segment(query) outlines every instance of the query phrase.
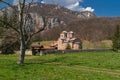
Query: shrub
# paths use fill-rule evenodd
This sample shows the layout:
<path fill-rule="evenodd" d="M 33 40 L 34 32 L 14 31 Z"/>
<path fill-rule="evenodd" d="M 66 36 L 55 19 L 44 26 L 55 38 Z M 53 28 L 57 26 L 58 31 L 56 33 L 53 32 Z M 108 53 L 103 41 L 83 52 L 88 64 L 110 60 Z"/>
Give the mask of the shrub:
<path fill-rule="evenodd" d="M 66 48 L 67 49 L 71 49 L 71 47 L 69 43 Z"/>
<path fill-rule="evenodd" d="M 19 49 L 19 45 L 20 45 L 19 41 L 12 39 L 4 39 L 2 42 L 1 46 L 0 44 L 0 49 L 3 55 L 4 54 L 13 54 L 15 50 L 18 50 Z"/>

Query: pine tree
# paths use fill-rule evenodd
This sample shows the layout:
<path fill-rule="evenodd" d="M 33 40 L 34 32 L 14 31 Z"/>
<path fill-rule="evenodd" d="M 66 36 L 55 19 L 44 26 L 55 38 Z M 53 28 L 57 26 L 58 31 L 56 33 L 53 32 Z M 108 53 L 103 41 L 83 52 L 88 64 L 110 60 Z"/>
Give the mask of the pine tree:
<path fill-rule="evenodd" d="M 118 52 L 120 49 L 120 25 L 117 25 L 116 28 L 113 38 L 112 43 L 113 41 L 113 50 Z"/>

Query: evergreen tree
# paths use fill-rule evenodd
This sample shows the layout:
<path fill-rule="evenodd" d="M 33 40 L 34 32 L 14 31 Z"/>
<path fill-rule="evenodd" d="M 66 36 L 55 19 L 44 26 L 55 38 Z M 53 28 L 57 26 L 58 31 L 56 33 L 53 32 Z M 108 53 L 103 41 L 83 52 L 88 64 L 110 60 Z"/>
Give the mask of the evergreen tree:
<path fill-rule="evenodd" d="M 113 42 L 113 50 L 118 52 L 120 49 L 120 25 L 117 25 L 116 27 L 115 34 L 114 34 L 112 42 Z"/>

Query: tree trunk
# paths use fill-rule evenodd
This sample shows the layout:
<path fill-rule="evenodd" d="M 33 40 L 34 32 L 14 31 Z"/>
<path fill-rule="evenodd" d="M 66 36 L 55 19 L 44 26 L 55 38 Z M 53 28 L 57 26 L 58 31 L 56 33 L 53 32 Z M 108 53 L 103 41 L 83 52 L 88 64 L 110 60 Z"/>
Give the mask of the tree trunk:
<path fill-rule="evenodd" d="M 18 0 L 18 7 L 19 15 L 18 13 L 19 17 L 19 21 L 20 33 L 20 42 L 21 40 L 20 52 L 19 57 L 18 64 L 20 64 L 24 63 L 24 60 L 26 48 L 25 40 L 25 36 L 24 33 L 25 35 L 24 28 L 24 22 L 23 18 L 25 5 L 25 0 L 22 1 Z"/>
<path fill-rule="evenodd" d="M 18 64 L 23 64 L 24 62 L 25 55 L 26 47 L 25 42 L 21 40 L 21 43 L 19 56 Z"/>

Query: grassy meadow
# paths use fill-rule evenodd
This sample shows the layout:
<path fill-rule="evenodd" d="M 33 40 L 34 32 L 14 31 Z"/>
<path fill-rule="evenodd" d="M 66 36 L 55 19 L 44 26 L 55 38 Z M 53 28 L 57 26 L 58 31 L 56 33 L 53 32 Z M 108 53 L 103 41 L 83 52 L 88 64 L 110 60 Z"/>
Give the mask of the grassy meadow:
<path fill-rule="evenodd" d="M 110 52 L 81 52 L 79 53 L 68 53 L 50 54 L 49 56 L 49 54 L 41 56 L 26 56 L 25 59 L 25 64 L 19 65 L 16 62 L 18 58 L 18 56 L 17 54 L 9 55 L 4 55 L 0 54 L 0 80 L 120 80 L 120 53 Z"/>

